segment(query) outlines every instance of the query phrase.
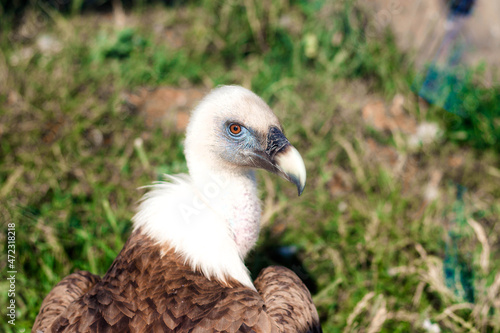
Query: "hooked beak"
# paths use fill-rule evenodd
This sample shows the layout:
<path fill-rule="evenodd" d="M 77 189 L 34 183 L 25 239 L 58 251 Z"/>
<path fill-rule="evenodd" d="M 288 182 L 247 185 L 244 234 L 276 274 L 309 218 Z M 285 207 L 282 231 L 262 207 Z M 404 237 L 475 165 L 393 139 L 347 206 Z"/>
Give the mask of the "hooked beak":
<path fill-rule="evenodd" d="M 295 147 L 293 147 L 281 131 L 276 127 L 271 127 L 267 137 L 267 143 L 266 154 L 274 167 L 274 169 L 267 169 L 279 175 L 285 179 L 293 183 L 297 186 L 298 194 L 300 196 L 304 189 L 306 182 L 306 171 L 304 162 L 300 154 Z"/>

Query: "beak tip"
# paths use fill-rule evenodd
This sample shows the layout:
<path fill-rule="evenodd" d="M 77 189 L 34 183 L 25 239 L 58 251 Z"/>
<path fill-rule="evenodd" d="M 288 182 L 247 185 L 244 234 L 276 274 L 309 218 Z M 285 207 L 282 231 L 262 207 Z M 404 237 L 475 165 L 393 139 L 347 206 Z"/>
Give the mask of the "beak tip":
<path fill-rule="evenodd" d="M 299 197 L 303 193 L 306 183 L 306 178 L 305 169 L 304 167 L 304 171 L 297 174 L 294 173 L 294 174 L 291 173 L 287 174 L 288 178 L 288 180 L 295 184 L 297 188 L 298 194 Z"/>
<path fill-rule="evenodd" d="M 300 197 L 303 192 L 304 188 L 305 187 L 300 188 L 299 186 L 298 188 L 298 196 Z"/>
<path fill-rule="evenodd" d="M 302 182 L 300 180 L 296 182 L 298 192 L 298 196 L 301 196 L 304 190 L 305 186 L 305 182 L 306 181 Z"/>

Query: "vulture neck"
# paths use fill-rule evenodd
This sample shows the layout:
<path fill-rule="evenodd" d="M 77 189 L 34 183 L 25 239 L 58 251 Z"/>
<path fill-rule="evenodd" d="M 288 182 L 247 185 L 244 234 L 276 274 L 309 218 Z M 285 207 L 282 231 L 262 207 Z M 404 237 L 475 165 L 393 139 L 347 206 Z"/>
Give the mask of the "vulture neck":
<path fill-rule="evenodd" d="M 226 285 L 231 285 L 235 282 L 255 289 L 243 261 L 246 255 L 255 244 L 259 233 L 261 209 L 257 194 L 254 171 L 237 172 L 233 170 L 219 171 L 212 169 L 194 170 L 190 167 L 190 176 L 182 175 L 170 178 L 171 182 L 153 185 L 141 204 L 137 213 L 133 219 L 135 230 L 139 229 L 158 243 L 173 248 L 193 269 L 202 273 L 209 279 L 214 279 Z"/>
<path fill-rule="evenodd" d="M 228 170 L 224 172 L 217 172 L 213 171 L 201 173 L 196 173 L 190 172 L 194 188 L 197 190 L 196 197 L 208 207 L 225 225 L 237 247 L 239 255 L 243 260 L 248 253 L 254 246 L 258 238 L 260 228 L 261 206 L 257 194 L 257 184 L 254 170 L 248 169 L 243 172 L 237 172 L 234 170 Z"/>

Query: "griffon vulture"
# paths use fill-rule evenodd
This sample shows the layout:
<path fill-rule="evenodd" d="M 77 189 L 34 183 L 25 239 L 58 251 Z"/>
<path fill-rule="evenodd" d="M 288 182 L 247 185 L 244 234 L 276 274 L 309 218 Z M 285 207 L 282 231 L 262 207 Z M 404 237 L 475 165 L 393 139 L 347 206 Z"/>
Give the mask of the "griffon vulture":
<path fill-rule="evenodd" d="M 153 185 L 143 199 L 133 220 L 134 228 L 132 234 L 103 278 L 84 271 L 74 273 L 63 279 L 45 298 L 35 322 L 32 332 L 305 332 L 321 332 L 318 315 L 307 288 L 293 272 L 283 267 L 271 267 L 264 269 L 253 283 L 243 260 L 255 244 L 259 233 L 261 205 L 257 195 L 255 169 L 261 168 L 279 175 L 295 184 L 300 196 L 306 183 L 306 170 L 301 156 L 284 135 L 280 122 L 266 103 L 251 91 L 238 86 L 222 86 L 209 93 L 193 111 L 187 130 L 185 152 L 190 175 L 170 176 L 170 181 Z"/>

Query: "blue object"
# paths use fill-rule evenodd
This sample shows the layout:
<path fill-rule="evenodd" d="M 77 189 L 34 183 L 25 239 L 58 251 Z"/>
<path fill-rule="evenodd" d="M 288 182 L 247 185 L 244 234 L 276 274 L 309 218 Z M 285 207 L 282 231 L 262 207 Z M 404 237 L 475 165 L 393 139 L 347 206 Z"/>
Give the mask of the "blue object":
<path fill-rule="evenodd" d="M 461 238 L 463 237 L 462 231 L 466 226 L 467 222 L 466 220 L 465 205 L 463 196 L 467 188 L 461 185 L 457 185 L 456 201 L 453 208 L 454 219 L 452 220 L 447 228 L 448 236 L 445 246 L 445 254 L 443 262 L 443 266 L 446 285 L 451 290 L 458 296 L 460 296 L 466 301 L 470 303 L 474 303 L 475 296 L 474 281 L 474 272 L 469 254 L 460 249 Z M 461 285 L 461 290 L 457 287 Z"/>
<path fill-rule="evenodd" d="M 475 3 L 475 0 L 451 0 L 450 5 L 450 14 L 453 15 L 458 15 L 463 16 L 468 15 L 471 13 Z"/>
<path fill-rule="evenodd" d="M 475 4 L 475 0 L 449 0 L 449 14 L 447 18 L 447 30 L 445 35 L 424 76 L 414 89 L 418 91 L 418 95 L 431 104 L 439 106 L 452 113 L 465 117 L 466 113 L 463 107 L 463 102 L 460 93 L 464 90 L 465 84 L 462 77 L 457 76 L 457 71 L 465 46 L 456 40 L 465 20 L 465 16 L 470 15 Z"/>

